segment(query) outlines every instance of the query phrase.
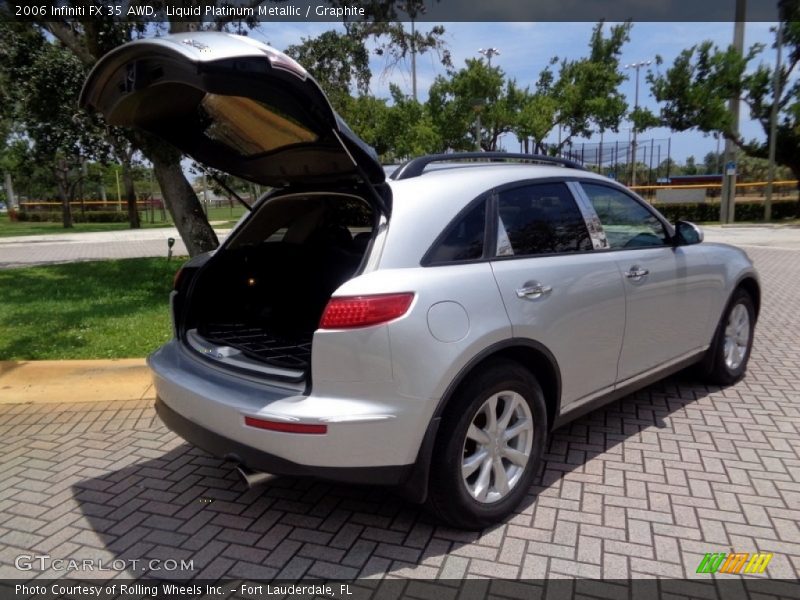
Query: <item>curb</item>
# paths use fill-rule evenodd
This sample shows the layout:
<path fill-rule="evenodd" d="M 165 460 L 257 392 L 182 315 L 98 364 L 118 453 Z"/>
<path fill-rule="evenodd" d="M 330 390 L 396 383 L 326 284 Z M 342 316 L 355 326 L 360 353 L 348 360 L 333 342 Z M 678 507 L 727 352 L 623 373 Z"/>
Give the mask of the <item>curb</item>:
<path fill-rule="evenodd" d="M 135 400 L 154 398 L 151 374 L 144 359 L 95 360 L 29 361 L 0 361 L 0 405 L 9 404 L 99 402 Z"/>

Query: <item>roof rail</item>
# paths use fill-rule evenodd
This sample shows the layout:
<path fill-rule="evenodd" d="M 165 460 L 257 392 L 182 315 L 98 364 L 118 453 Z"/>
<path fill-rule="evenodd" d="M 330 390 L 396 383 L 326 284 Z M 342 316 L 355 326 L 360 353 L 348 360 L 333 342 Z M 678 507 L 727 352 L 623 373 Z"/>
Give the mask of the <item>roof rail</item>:
<path fill-rule="evenodd" d="M 427 166 L 432 163 L 465 160 L 478 160 L 520 162 L 530 162 L 548 164 L 556 164 L 564 167 L 585 170 L 587 169 L 580 163 L 567 159 L 542 155 L 518 153 L 496 152 L 462 152 L 460 153 L 448 153 L 427 155 L 409 160 L 393 172 L 389 179 L 399 180 L 420 176 Z"/>

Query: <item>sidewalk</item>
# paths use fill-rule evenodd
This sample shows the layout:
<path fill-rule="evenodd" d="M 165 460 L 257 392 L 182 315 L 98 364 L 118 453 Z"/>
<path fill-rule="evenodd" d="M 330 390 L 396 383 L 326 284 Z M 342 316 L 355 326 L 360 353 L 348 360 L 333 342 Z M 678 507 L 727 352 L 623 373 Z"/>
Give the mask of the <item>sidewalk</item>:
<path fill-rule="evenodd" d="M 0 268 L 15 268 L 39 265 L 81 261 L 166 256 L 168 251 L 167 240 L 171 237 L 177 240 L 173 249 L 173 256 L 187 256 L 187 250 L 175 228 L 156 228 L 154 229 L 127 230 L 100 232 L 64 233 L 0 238 Z M 230 229 L 216 229 L 217 236 L 222 241 Z"/>
<path fill-rule="evenodd" d="M 153 397 L 151 376 L 144 359 L 121 359 L 117 360 L 15 361 L 0 361 L 0 404 L 56 403 L 61 402 L 100 402 L 112 400 L 139 400 Z"/>

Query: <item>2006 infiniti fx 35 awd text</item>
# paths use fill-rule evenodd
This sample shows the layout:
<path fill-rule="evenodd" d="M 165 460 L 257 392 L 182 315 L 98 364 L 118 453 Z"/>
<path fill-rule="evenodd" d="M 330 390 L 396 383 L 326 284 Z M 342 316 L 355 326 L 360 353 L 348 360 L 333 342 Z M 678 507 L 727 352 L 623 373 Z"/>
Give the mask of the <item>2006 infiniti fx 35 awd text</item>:
<path fill-rule="evenodd" d="M 162 138 L 200 162 L 270 188 L 215 252 L 190 259 L 178 274 L 171 299 L 175 338 L 150 356 L 161 419 L 186 440 L 247 470 L 397 486 L 453 526 L 478 529 L 509 515 L 525 495 L 541 457 L 549 431 L 595 407 L 694 363 L 707 380 L 731 385 L 745 374 L 760 302 L 758 276 L 745 253 L 731 246 L 703 243 L 701 230 L 686 221 L 672 224 L 626 188 L 563 159 L 509 154 L 454 154 L 419 157 L 397 168 L 388 180 L 374 152 L 338 117 L 315 81 L 293 59 L 252 39 L 219 33 L 194 33 L 133 42 L 112 51 L 91 72 L 80 100 L 116 125 L 138 128 Z"/>

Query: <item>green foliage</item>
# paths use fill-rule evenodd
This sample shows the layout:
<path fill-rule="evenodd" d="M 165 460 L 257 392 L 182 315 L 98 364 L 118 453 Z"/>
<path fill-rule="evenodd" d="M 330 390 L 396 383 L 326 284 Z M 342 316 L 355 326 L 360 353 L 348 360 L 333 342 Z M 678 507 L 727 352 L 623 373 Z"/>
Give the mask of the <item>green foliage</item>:
<path fill-rule="evenodd" d="M 588 137 L 595 132 L 617 131 L 627 109 L 627 102 L 618 88 L 627 77 L 620 69 L 620 60 L 623 45 L 628 42 L 632 25 L 628 23 L 616 25 L 610 28 L 608 37 L 603 36 L 604 24 L 599 22 L 594 28 L 590 42 L 590 52 L 588 57 L 570 61 L 562 60 L 558 79 L 553 84 L 553 92 L 559 107 L 558 123 L 567 131 L 567 135 L 562 141 L 562 146 L 573 137 Z"/>
<path fill-rule="evenodd" d="M 750 157 L 766 158 L 768 154 L 768 142 L 755 140 L 747 141 L 733 131 L 733 123 L 728 104 L 730 98 L 737 97 L 749 107 L 751 117 L 759 121 L 765 133 L 769 135 L 770 114 L 773 103 L 773 67 L 762 63 L 754 67 L 750 65 L 763 51 L 763 45 L 754 45 L 742 56 L 732 47 L 721 49 L 707 41 L 682 51 L 665 73 L 647 75 L 653 94 L 662 105 L 660 115 L 663 123 L 677 131 L 695 129 L 709 133 L 718 133 L 731 140 Z M 785 33 L 782 46 L 787 56 L 779 74 L 781 94 L 778 100 L 780 110 L 776 135 L 776 162 L 791 169 L 795 178 L 800 179 L 800 81 L 790 78 L 800 58 L 800 4 L 796 0 L 782 1 L 779 4 L 784 20 Z"/>
<path fill-rule="evenodd" d="M 718 222 L 720 218 L 720 207 L 719 203 L 704 202 L 706 203 L 655 203 L 654 207 L 671 222 L 679 220 L 685 220 L 699 223 L 706 222 Z M 763 221 L 764 215 L 764 202 L 736 202 L 735 217 L 737 222 L 752 221 Z M 781 200 L 772 202 L 772 220 L 777 221 L 795 218 L 796 202 L 792 201 Z"/>
<path fill-rule="evenodd" d="M 369 55 L 362 38 L 329 30 L 314 38 L 303 38 L 300 44 L 289 46 L 284 52 L 297 60 L 317 81 L 328 96 L 336 109 L 340 110 L 342 105 L 351 94 L 351 90 L 355 90 L 360 94 L 368 93 L 371 74 L 369 67 Z"/>
<path fill-rule="evenodd" d="M 481 147 L 485 150 L 496 150 L 498 136 L 512 130 L 515 117 L 513 106 L 517 101 L 516 87 L 513 82 L 505 83 L 505 73 L 498 67 L 489 67 L 484 61 L 476 59 L 466 59 L 466 66 L 447 78 L 438 75 L 430 89 L 428 105 L 432 121 L 442 139 L 444 147 L 456 150 L 474 150 L 478 143 L 474 125 L 479 116 L 481 124 Z"/>
<path fill-rule="evenodd" d="M 532 95 L 525 90 L 520 103 L 520 109 L 515 118 L 511 129 L 516 135 L 518 139 L 532 138 L 534 143 L 533 152 L 541 152 L 545 138 L 550 134 L 556 122 L 558 111 L 558 101 L 554 96 L 538 90 Z"/>
<path fill-rule="evenodd" d="M 76 100 L 86 75 L 86 68 L 75 55 L 46 39 L 41 32 L 25 24 L 3 22 L 0 26 L 0 59 L 5 79 L 14 83 L 6 92 L 9 104 L 3 109 L 13 121 L 23 126 L 25 135 L 32 143 L 31 152 L 34 159 L 52 161 L 56 156 L 71 162 L 106 151 L 102 138 L 102 131 L 96 119 L 77 110 Z"/>
<path fill-rule="evenodd" d="M 84 213 L 75 211 L 73 215 L 73 221 L 76 223 L 124 223 L 128 221 L 128 216 L 127 212 L 117 211 L 101 211 L 91 210 Z M 61 213 L 49 211 L 21 211 L 16 214 L 19 222 L 61 222 Z"/>

